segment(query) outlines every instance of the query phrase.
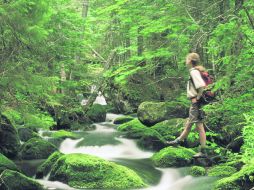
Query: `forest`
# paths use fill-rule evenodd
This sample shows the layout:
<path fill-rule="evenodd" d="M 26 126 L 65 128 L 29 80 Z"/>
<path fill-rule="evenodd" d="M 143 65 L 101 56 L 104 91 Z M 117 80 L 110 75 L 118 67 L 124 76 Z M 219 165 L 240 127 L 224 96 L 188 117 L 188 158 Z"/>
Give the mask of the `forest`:
<path fill-rule="evenodd" d="M 254 0 L 80 0 L 0 0 L 0 190 L 32 190 L 55 189 L 59 190 L 80 189 L 136 189 L 159 190 L 247 190 L 254 189 L 254 9 Z M 186 85 L 190 78 L 189 70 L 186 66 L 186 55 L 193 52 L 199 54 L 201 63 L 214 79 L 211 89 L 216 95 L 216 100 L 202 107 L 205 114 L 206 147 L 208 157 L 204 158 L 193 157 L 199 150 L 199 134 L 193 126 L 188 138 L 175 147 L 166 143 L 177 138 L 183 131 L 191 102 L 186 95 Z"/>

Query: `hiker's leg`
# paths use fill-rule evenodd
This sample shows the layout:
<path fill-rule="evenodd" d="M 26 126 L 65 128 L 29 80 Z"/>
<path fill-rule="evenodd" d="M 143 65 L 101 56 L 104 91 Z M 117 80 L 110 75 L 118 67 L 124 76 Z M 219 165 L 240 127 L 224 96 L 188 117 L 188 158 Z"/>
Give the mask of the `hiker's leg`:
<path fill-rule="evenodd" d="M 189 122 L 191 121 L 188 120 L 185 125 L 184 131 L 183 131 L 179 137 L 178 137 L 180 141 L 182 141 L 187 138 L 191 130 L 193 124 Z"/>
<path fill-rule="evenodd" d="M 206 135 L 204 127 L 204 124 L 200 122 L 200 123 L 195 124 L 197 125 L 197 129 L 199 132 L 199 136 L 201 148 L 205 148 L 206 146 Z"/>

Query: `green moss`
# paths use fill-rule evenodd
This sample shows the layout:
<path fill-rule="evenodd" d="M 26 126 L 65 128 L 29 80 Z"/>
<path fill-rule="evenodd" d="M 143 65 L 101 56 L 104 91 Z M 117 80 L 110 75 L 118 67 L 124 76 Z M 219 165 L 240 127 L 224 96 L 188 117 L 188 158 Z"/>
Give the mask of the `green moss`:
<path fill-rule="evenodd" d="M 156 167 L 177 167 L 186 166 L 190 164 L 193 156 L 195 153 L 193 150 L 182 147 L 176 147 L 178 148 L 173 147 L 169 147 L 162 149 L 160 152 L 156 153 L 152 156 L 152 160 Z"/>
<path fill-rule="evenodd" d="M 56 138 L 61 138 L 65 139 L 66 138 L 70 138 L 74 139 L 78 137 L 77 136 L 75 133 L 69 131 L 63 130 L 58 130 L 60 131 L 53 132 L 51 135 L 51 137 Z"/>
<path fill-rule="evenodd" d="M 130 138 L 138 138 L 142 137 L 144 133 L 148 128 L 144 125 L 137 119 L 135 119 L 133 120 L 128 122 L 121 125 L 117 128 L 118 131 L 125 132 L 126 136 Z"/>
<path fill-rule="evenodd" d="M 32 138 L 39 137 L 39 135 L 31 129 L 24 127 L 18 129 L 18 134 L 21 141 L 25 142 Z"/>
<path fill-rule="evenodd" d="M 0 153 L 0 173 L 6 169 L 15 170 L 15 171 L 19 171 L 19 170 L 14 162 L 10 160 L 6 157 Z"/>
<path fill-rule="evenodd" d="M 166 139 L 168 140 L 172 140 L 179 136 L 183 128 L 184 123 L 184 119 L 178 118 L 173 118 L 175 119 L 166 120 L 156 124 L 150 128 L 155 130 Z"/>
<path fill-rule="evenodd" d="M 42 177 L 47 175 L 50 171 L 53 166 L 53 165 L 63 154 L 58 151 L 55 152 L 49 156 L 49 158 L 43 163 L 39 166 L 36 173 L 36 177 L 38 178 L 42 178 Z"/>
<path fill-rule="evenodd" d="M 228 166 L 224 164 L 220 164 L 222 165 L 218 165 L 214 167 L 212 167 L 212 168 L 208 170 L 208 176 L 221 177 L 227 177 L 237 172 L 236 168 L 229 166 Z"/>
<path fill-rule="evenodd" d="M 106 110 L 105 106 L 99 104 L 95 104 L 88 110 L 87 115 L 89 119 L 90 119 L 94 122 L 104 122 L 106 118 Z"/>
<path fill-rule="evenodd" d="M 53 152 L 57 150 L 57 148 L 51 143 L 42 139 L 38 138 L 33 138 L 31 139 L 22 145 L 21 150 L 21 158 L 24 159 L 29 159 L 27 160 L 34 159 L 43 159 L 48 158 L 49 155 L 53 153 Z"/>
<path fill-rule="evenodd" d="M 204 167 L 196 166 L 192 166 L 190 169 L 189 174 L 195 177 L 204 176 L 206 175 L 206 169 Z"/>
<path fill-rule="evenodd" d="M 116 118 L 113 122 L 115 124 L 122 124 L 130 121 L 134 119 L 133 117 L 129 116 L 124 116 Z"/>
<path fill-rule="evenodd" d="M 71 154 L 62 156 L 57 160 L 52 169 L 50 176 L 50 180 L 57 180 L 66 183 L 71 186 L 78 189 L 83 188 L 92 188 L 111 189 L 109 188 L 118 189 L 133 189 L 138 188 L 145 187 L 145 185 L 141 178 L 133 171 L 123 166 L 118 165 L 114 163 L 104 160 L 94 156 L 83 154 Z"/>
<path fill-rule="evenodd" d="M 254 169 L 254 165 L 252 160 L 250 163 L 242 167 L 242 169 L 238 172 L 235 173 L 229 177 L 224 178 L 217 181 L 215 185 L 214 190 L 233 190 L 250 189 L 252 185 L 253 187 Z"/>
<path fill-rule="evenodd" d="M 139 139 L 138 140 L 138 145 L 143 148 L 151 150 L 158 150 L 164 147 L 165 147 L 165 139 L 155 130 L 151 128 L 149 128 L 144 125 L 137 119 L 133 119 L 133 120 L 123 124 L 118 127 L 117 130 L 120 131 L 125 132 L 125 136 L 129 138 Z"/>
<path fill-rule="evenodd" d="M 157 123 L 168 119 L 180 117 L 181 118 L 183 118 L 187 116 L 187 108 L 185 105 L 178 102 L 142 102 L 138 108 L 138 110 L 137 115 L 140 121 L 146 125 L 151 126 Z"/>
<path fill-rule="evenodd" d="M 34 180 L 34 179 L 27 177 L 24 175 L 18 172 L 10 170 L 6 170 L 2 172 L 1 177 L 3 183 L 0 184 L 0 189 L 13 190 L 43 190 L 43 186 Z"/>

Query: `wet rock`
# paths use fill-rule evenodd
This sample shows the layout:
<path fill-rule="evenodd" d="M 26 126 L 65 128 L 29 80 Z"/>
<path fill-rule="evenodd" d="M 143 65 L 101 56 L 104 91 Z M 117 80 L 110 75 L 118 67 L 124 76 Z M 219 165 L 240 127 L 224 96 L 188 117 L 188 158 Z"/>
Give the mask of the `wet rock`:
<path fill-rule="evenodd" d="M 118 165 L 112 162 L 107 161 L 94 156 L 83 154 L 67 154 L 69 155 L 64 155 L 57 159 L 51 171 L 50 180 L 55 180 L 60 181 L 67 184 L 72 187 L 79 189 L 83 188 L 104 189 L 138 189 L 146 186 L 140 177 L 133 171 L 123 166 Z"/>
<path fill-rule="evenodd" d="M 192 166 L 190 169 L 189 174 L 193 176 L 194 177 L 205 176 L 206 174 L 206 169 L 204 167 L 198 166 Z"/>
<path fill-rule="evenodd" d="M 122 124 L 130 121 L 134 119 L 133 117 L 129 116 L 124 116 L 116 118 L 113 122 L 115 124 Z"/>
<path fill-rule="evenodd" d="M 32 138 L 22 145 L 20 155 L 21 153 L 21 158 L 26 160 L 37 159 L 44 159 L 48 158 L 49 155 L 53 153 L 53 152 L 57 150 L 57 148 L 51 143 L 42 139 L 38 138 Z"/>
<path fill-rule="evenodd" d="M 43 186 L 33 179 L 26 176 L 18 172 L 10 170 L 7 169 L 1 173 L 1 178 L 0 189 L 3 190 L 43 190 Z"/>
<path fill-rule="evenodd" d="M 184 118 L 188 116 L 188 108 L 184 105 L 180 103 L 174 102 L 142 102 L 138 108 L 137 115 L 139 120 L 144 124 L 148 126 L 151 126 L 162 121 L 173 118 Z"/>
<path fill-rule="evenodd" d="M 160 167 L 164 167 L 162 168 L 169 167 L 181 167 L 191 165 L 192 161 L 192 158 L 195 153 L 192 149 L 188 149 L 183 147 L 168 147 L 161 150 L 157 153 L 156 153 L 152 156 L 152 160 L 155 166 Z"/>
<path fill-rule="evenodd" d="M 88 118 L 94 122 L 104 122 L 106 119 L 106 110 L 105 106 L 99 104 L 95 104 L 88 110 L 87 114 Z"/>
<path fill-rule="evenodd" d="M 205 158 L 200 157 L 196 157 L 194 158 L 193 159 L 193 164 L 198 166 L 207 167 L 212 166 L 212 160 L 211 159 L 207 157 Z"/>
<path fill-rule="evenodd" d="M 128 122 L 121 125 L 116 129 L 119 131 L 124 132 L 125 137 L 129 138 L 138 139 L 138 145 L 142 147 L 143 148 L 151 150 L 160 150 L 160 149 L 165 147 L 165 140 L 162 135 L 161 135 L 155 130 L 151 128 L 149 128 L 145 126 L 137 119 L 133 119 L 133 120 Z"/>
<path fill-rule="evenodd" d="M 14 162 L 10 160 L 2 154 L 0 154 L 0 173 L 4 171 L 6 169 L 8 169 L 18 171 L 20 170 L 18 168 Z"/>
<path fill-rule="evenodd" d="M 173 140 L 180 135 L 183 129 L 185 121 L 185 119 L 179 118 L 175 118 L 173 119 L 167 120 L 160 122 L 150 128 L 156 130 L 157 132 L 167 140 Z"/>
<path fill-rule="evenodd" d="M 32 138 L 37 137 L 39 137 L 39 135 L 32 130 L 33 129 L 23 127 L 18 129 L 18 134 L 21 141 L 25 142 Z"/>
<path fill-rule="evenodd" d="M 65 154 L 63 154 L 58 151 L 55 152 L 49 156 L 49 158 L 43 163 L 39 166 L 36 173 L 36 177 L 39 178 L 43 178 L 43 176 L 46 176 L 50 171 L 54 164 L 60 157 L 64 155 Z"/>
<path fill-rule="evenodd" d="M 20 145 L 20 140 L 17 131 L 8 118 L 2 115 L 0 117 L 0 152 L 9 158 L 12 158 L 16 156 L 18 152 Z"/>

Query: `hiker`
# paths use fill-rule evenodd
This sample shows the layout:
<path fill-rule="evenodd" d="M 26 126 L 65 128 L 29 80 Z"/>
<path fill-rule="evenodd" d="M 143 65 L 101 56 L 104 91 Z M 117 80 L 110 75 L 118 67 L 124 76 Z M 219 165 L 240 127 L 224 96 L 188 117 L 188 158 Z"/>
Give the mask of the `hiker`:
<path fill-rule="evenodd" d="M 172 141 L 167 141 L 167 145 L 171 145 L 172 146 L 177 145 L 182 141 L 187 138 L 190 132 L 193 125 L 194 124 L 196 124 L 197 129 L 199 132 L 200 148 L 199 153 L 193 156 L 196 157 L 206 157 L 206 136 L 205 132 L 203 118 L 204 120 L 204 115 L 202 110 L 201 109 L 200 100 L 202 96 L 204 89 L 206 86 L 206 84 L 202 77 L 200 72 L 204 71 L 206 69 L 203 67 L 198 65 L 200 61 L 200 56 L 196 53 L 191 53 L 187 55 L 186 60 L 186 66 L 189 68 L 190 78 L 187 85 L 187 96 L 191 101 L 191 105 L 189 111 L 189 117 L 185 126 L 184 130 L 179 137 Z"/>

